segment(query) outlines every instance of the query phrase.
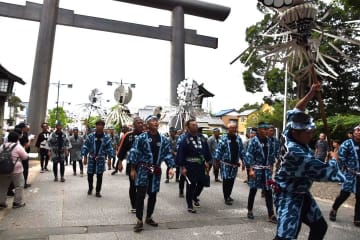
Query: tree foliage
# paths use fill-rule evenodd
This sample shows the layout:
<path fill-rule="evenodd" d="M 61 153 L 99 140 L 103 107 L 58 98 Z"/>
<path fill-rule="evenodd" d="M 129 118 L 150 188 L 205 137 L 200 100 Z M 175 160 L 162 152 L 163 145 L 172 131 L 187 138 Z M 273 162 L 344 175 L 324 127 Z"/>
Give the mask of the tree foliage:
<path fill-rule="evenodd" d="M 48 122 L 50 127 L 55 128 L 55 126 L 56 120 L 58 120 L 61 122 L 64 127 L 67 126 L 68 122 L 68 119 L 66 114 L 63 108 L 61 107 L 57 107 L 59 108 L 54 108 L 49 110 L 48 113 Z M 57 119 L 56 118 L 56 112 L 58 112 L 57 117 L 58 115 Z"/>
<path fill-rule="evenodd" d="M 321 36 L 317 33 L 313 33 L 313 37 L 320 39 L 320 49 L 328 55 L 334 57 L 339 62 L 327 61 L 331 68 L 340 75 L 336 80 L 329 77 L 324 77 L 319 80 L 322 82 L 322 95 L 326 108 L 326 112 L 328 116 L 334 116 L 337 114 L 360 114 L 360 110 L 358 106 L 360 105 L 360 66 L 359 62 L 360 56 L 360 47 L 343 41 L 333 41 L 325 36 Z M 284 83 L 285 79 L 284 66 L 280 64 L 272 64 L 261 58 L 264 53 L 260 50 L 256 50 L 258 46 L 276 45 L 274 38 L 260 36 L 275 23 L 278 16 L 263 6 L 258 4 L 258 9 L 264 14 L 264 18 L 259 22 L 254 25 L 248 27 L 246 31 L 246 40 L 249 45 L 249 49 L 241 56 L 240 61 L 245 64 L 247 70 L 243 72 L 243 79 L 246 90 L 253 93 L 262 92 L 266 86 L 272 94 L 264 99 L 267 103 L 274 104 L 284 93 Z M 319 24 L 327 32 L 334 35 L 348 38 L 359 39 L 359 33 L 350 29 L 351 27 L 347 22 L 351 20 L 356 20 L 360 19 L 360 1 L 356 0 L 334 0 L 330 6 L 321 1 L 317 1 L 319 16 L 324 16 L 328 10 L 330 14 Z M 295 82 L 289 82 L 287 98 L 298 99 L 300 94 L 307 91 L 303 86 L 297 86 Z M 312 102 L 309 106 L 309 111 L 313 114 L 316 119 L 319 118 L 316 102 Z M 329 45 L 330 40 L 342 53 L 350 57 L 346 59 Z M 291 75 L 289 75 L 290 81 L 292 81 Z"/>

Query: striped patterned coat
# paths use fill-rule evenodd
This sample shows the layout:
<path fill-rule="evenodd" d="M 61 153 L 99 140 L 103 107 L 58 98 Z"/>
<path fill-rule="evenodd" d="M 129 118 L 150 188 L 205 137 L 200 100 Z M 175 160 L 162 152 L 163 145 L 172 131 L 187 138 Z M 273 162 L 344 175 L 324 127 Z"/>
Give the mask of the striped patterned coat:
<path fill-rule="evenodd" d="M 88 156 L 88 162 L 87 173 L 90 174 L 102 174 L 105 170 L 106 155 L 113 158 L 115 155 L 114 149 L 113 149 L 110 137 L 106 133 L 101 139 L 101 144 L 96 158 L 95 160 L 96 143 L 95 132 L 88 134 L 88 136 L 85 142 L 82 147 L 81 152 L 81 156 Z"/>
<path fill-rule="evenodd" d="M 229 139 L 227 134 L 223 134 L 225 135 L 222 135 L 216 148 L 215 153 L 214 159 L 218 161 L 220 161 L 220 167 L 222 178 L 223 179 L 231 179 L 236 177 L 237 176 L 238 168 L 237 166 L 233 166 L 227 165 L 223 163 L 222 162 L 234 164 L 238 163 L 239 161 L 235 163 L 231 163 L 231 155 L 230 146 L 231 140 Z M 245 161 L 245 153 L 243 144 L 241 138 L 237 134 L 236 139 L 236 140 L 238 147 L 238 154 L 237 152 L 239 159 L 237 160 L 242 160 Z"/>
<path fill-rule="evenodd" d="M 344 174 L 346 178 L 346 179 L 342 185 L 342 189 L 343 191 L 356 193 L 356 188 L 357 184 L 360 184 L 356 179 L 356 175 L 351 170 L 359 172 L 360 170 L 359 162 L 360 160 L 356 150 L 359 146 L 356 146 L 353 139 L 348 139 L 341 144 L 338 154 L 339 154 L 339 163 L 341 170 L 344 166 Z M 346 169 L 351 169 L 350 171 Z"/>
<path fill-rule="evenodd" d="M 270 189 L 270 187 L 266 186 L 266 182 L 272 178 L 272 172 L 270 168 L 274 163 L 275 161 L 273 145 L 270 144 L 269 138 L 267 138 L 267 153 L 265 154 L 261 143 L 257 135 L 249 140 L 246 155 L 246 165 L 253 168 L 255 173 L 255 178 L 249 178 L 248 184 L 250 188 Z M 258 166 L 266 166 L 269 168 L 260 169 L 259 170 Z"/>
<path fill-rule="evenodd" d="M 289 239 L 295 239 L 300 226 L 301 210 L 305 196 L 311 199 L 311 206 L 309 211 L 306 215 L 310 222 L 318 221 L 322 215 L 320 210 L 316 202 L 311 195 L 310 191 L 313 181 L 344 181 L 345 177 L 341 172 L 337 163 L 336 160 L 332 159 L 327 164 L 315 158 L 313 152 L 309 147 L 298 144 L 290 139 L 285 137 L 285 143 L 283 147 L 281 167 L 275 176 L 275 180 L 280 188 L 280 193 L 274 194 L 274 201 L 277 211 L 278 224 L 277 225 L 277 236 Z"/>
<path fill-rule="evenodd" d="M 151 165 L 153 164 L 153 156 L 150 145 L 149 140 L 149 136 L 147 132 L 141 134 L 136 138 L 128 156 L 128 160 L 130 164 L 137 166 L 137 173 L 135 181 L 135 186 L 149 186 L 149 170 L 145 166 L 141 166 L 141 163 Z M 170 142 L 166 137 L 160 134 L 160 145 L 158 157 L 156 161 L 156 166 L 161 166 L 161 164 L 164 160 L 166 162 L 167 166 L 172 167 L 175 165 Z M 160 186 L 161 175 L 153 175 L 152 179 L 150 192 L 159 192 Z"/>

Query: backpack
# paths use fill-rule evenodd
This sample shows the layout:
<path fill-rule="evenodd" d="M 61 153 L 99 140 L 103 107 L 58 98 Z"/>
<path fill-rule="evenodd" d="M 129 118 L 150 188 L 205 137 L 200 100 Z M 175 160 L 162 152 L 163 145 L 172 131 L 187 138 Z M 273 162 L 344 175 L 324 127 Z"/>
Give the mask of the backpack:
<path fill-rule="evenodd" d="M 3 146 L 2 147 L 0 154 L 0 175 L 9 175 L 13 173 L 15 165 L 18 160 L 14 163 L 13 160 L 11 153 L 16 146 L 18 144 L 14 144 L 10 146 L 1 145 Z"/>

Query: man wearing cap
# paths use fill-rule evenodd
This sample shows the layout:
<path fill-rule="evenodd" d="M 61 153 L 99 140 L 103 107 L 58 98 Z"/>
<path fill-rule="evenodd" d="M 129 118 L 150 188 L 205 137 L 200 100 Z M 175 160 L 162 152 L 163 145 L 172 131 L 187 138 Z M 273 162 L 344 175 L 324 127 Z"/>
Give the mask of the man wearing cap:
<path fill-rule="evenodd" d="M 81 154 L 83 157 L 84 165 L 88 165 L 87 169 L 88 181 L 88 195 L 91 195 L 93 190 L 93 182 L 94 174 L 96 174 L 97 181 L 96 182 L 96 194 L 95 196 L 99 198 L 102 197 L 101 192 L 103 173 L 105 169 L 106 156 L 113 158 L 115 155 L 114 150 L 111 143 L 110 137 L 104 133 L 105 122 L 100 119 L 95 122 L 95 132 L 90 133 L 87 138 L 81 149 Z"/>
<path fill-rule="evenodd" d="M 215 157 L 214 159 L 216 149 L 220 139 L 220 129 L 218 128 L 214 128 L 213 130 L 213 134 L 212 136 L 208 138 L 207 142 L 212 156 L 212 162 L 210 166 L 209 165 L 210 171 L 213 166 L 213 171 L 215 178 L 215 182 L 220 182 L 222 181 L 218 178 L 219 174 L 219 167 L 216 163 L 215 165 Z"/>
<path fill-rule="evenodd" d="M 315 158 L 314 153 L 308 145 L 312 138 L 315 125 L 310 116 L 304 113 L 307 103 L 320 92 L 320 83 L 312 85 L 310 90 L 296 105 L 294 109 L 287 112 L 287 125 L 280 143 L 280 155 L 281 165 L 275 176 L 275 182 L 270 183 L 273 187 L 275 192 L 274 197 L 277 214 L 277 231 L 275 240 L 292 239 L 296 239 L 301 227 L 302 221 L 310 227 L 309 239 L 322 240 L 327 232 L 327 224 L 323 217 L 319 208 L 310 191 L 313 181 L 344 181 L 345 179 L 338 166 L 336 160 L 337 154 L 331 152 L 331 158 L 327 164 Z"/>
<path fill-rule="evenodd" d="M 189 213 L 196 213 L 194 207 L 200 207 L 200 202 L 199 197 L 203 189 L 206 178 L 206 172 L 208 172 L 209 167 L 209 163 L 211 160 L 211 155 L 210 151 L 208 147 L 207 140 L 198 132 L 198 128 L 197 123 L 195 119 L 191 119 L 186 122 L 187 131 L 179 144 L 177 155 L 177 161 L 182 170 L 181 171 L 186 178 L 187 185 L 186 190 L 186 195 L 187 209 Z"/>
<path fill-rule="evenodd" d="M 137 222 L 134 228 L 134 232 L 141 232 L 143 229 L 143 216 L 145 195 L 148 194 L 147 212 L 146 215 L 145 223 L 156 228 L 159 224 L 153 220 L 152 216 L 154 211 L 156 200 L 156 196 L 160 189 L 161 171 L 161 164 L 164 160 L 169 168 L 170 166 L 169 174 L 173 175 L 174 160 L 170 143 L 165 136 L 158 133 L 159 122 L 156 116 L 150 115 L 146 120 L 148 131 L 141 134 L 137 137 L 130 151 L 128 158 L 131 168 L 130 177 L 135 180 L 136 190 L 136 212 Z"/>
<path fill-rule="evenodd" d="M 245 159 L 245 153 L 242 141 L 239 135 L 237 135 L 237 124 L 231 121 L 228 125 L 228 133 L 223 135 L 220 140 L 215 152 L 214 158 L 217 166 L 220 164 L 220 169 L 223 181 L 223 192 L 224 200 L 226 205 L 232 205 L 233 201 L 234 201 L 231 195 L 235 180 L 236 176 L 237 176 L 238 168 L 241 164 L 240 159 L 243 163 Z M 244 169 L 245 169 L 244 163 Z"/>
<path fill-rule="evenodd" d="M 121 141 L 117 150 L 117 156 L 118 160 L 116 164 L 116 170 L 122 171 L 123 167 L 122 161 L 125 159 L 129 152 L 132 146 L 135 141 L 136 137 L 140 135 L 143 131 L 143 127 L 144 123 L 142 119 L 139 117 L 135 117 L 133 120 L 133 126 L 134 130 L 126 133 L 125 134 L 121 139 Z M 129 161 L 127 161 L 126 168 L 126 175 L 128 175 L 129 181 L 129 195 L 131 207 L 130 213 L 136 213 L 136 191 L 135 180 L 131 178 L 130 173 L 131 168 L 130 165 Z M 115 171 L 111 174 L 113 175 L 116 173 Z"/>
<path fill-rule="evenodd" d="M 268 135 L 269 124 L 265 122 L 259 122 L 257 128 L 257 135 L 249 140 L 246 155 L 246 164 L 249 171 L 249 177 L 248 184 L 250 188 L 248 198 L 248 212 L 247 217 L 250 219 L 254 219 L 253 211 L 253 207 L 256 194 L 258 189 L 262 189 L 264 192 L 265 200 L 268 213 L 268 217 L 270 222 L 276 223 L 276 218 L 274 212 L 272 195 L 272 191 L 270 187 L 266 185 L 266 182 L 272 178 L 272 170 L 274 162 L 274 151 L 270 142 Z"/>
<path fill-rule="evenodd" d="M 342 185 L 341 191 L 339 195 L 336 199 L 332 207 L 329 217 L 331 221 L 336 221 L 337 211 L 343 202 L 344 202 L 348 199 L 351 193 L 355 193 L 356 204 L 355 202 L 354 217 L 354 225 L 360 228 L 360 124 L 354 128 L 354 129 L 352 138 L 346 140 L 341 144 L 338 152 L 339 156 L 339 164 L 341 169 L 344 169 L 344 174 L 346 178 L 345 182 Z"/>
<path fill-rule="evenodd" d="M 58 164 L 60 164 L 60 175 L 61 179 L 60 180 L 61 182 L 65 182 L 64 174 L 65 172 L 65 161 L 69 154 L 70 143 L 66 135 L 62 130 L 62 124 L 60 121 L 56 121 L 55 125 L 56 129 L 56 131 L 51 134 L 48 140 L 48 145 L 50 148 L 50 155 L 52 162 L 53 160 L 53 165 L 54 181 L 57 182 L 58 180 Z"/>
<path fill-rule="evenodd" d="M 83 175 L 83 164 L 81 154 L 81 150 L 83 143 L 84 145 L 84 140 L 82 136 L 79 135 L 79 131 L 77 127 L 74 127 L 72 130 L 73 134 L 69 137 L 70 145 L 70 162 L 72 162 L 73 168 L 73 174 L 75 177 L 76 173 L 76 164 L 77 162 L 79 163 L 80 173 L 81 178 Z"/>
<path fill-rule="evenodd" d="M 175 160 L 177 149 L 177 144 L 178 136 L 176 135 L 177 131 L 175 127 L 170 127 L 169 130 L 169 135 L 168 139 L 171 145 L 172 151 L 172 153 Z M 179 182 L 180 170 L 180 169 L 177 165 L 176 167 L 176 182 Z M 169 183 L 170 179 L 169 173 L 170 167 L 167 167 L 166 176 L 166 178 L 165 183 Z"/>

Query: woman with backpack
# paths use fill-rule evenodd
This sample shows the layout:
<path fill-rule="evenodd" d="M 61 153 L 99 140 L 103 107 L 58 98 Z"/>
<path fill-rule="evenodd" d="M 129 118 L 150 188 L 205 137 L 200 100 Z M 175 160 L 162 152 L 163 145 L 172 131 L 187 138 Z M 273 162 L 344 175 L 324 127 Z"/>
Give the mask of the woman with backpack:
<path fill-rule="evenodd" d="M 6 151 L 4 149 L 11 149 L 11 157 L 14 164 L 13 170 L 8 174 L 0 174 L 0 210 L 7 208 L 6 200 L 6 196 L 8 188 L 11 182 L 13 182 L 15 189 L 15 194 L 13 202 L 12 208 L 19 208 L 25 206 L 23 199 L 24 181 L 22 160 L 28 159 L 28 155 L 22 146 L 19 143 L 18 145 L 19 135 L 17 132 L 13 131 L 8 134 L 8 142 L 3 144 L 0 148 L 0 155 Z"/>

